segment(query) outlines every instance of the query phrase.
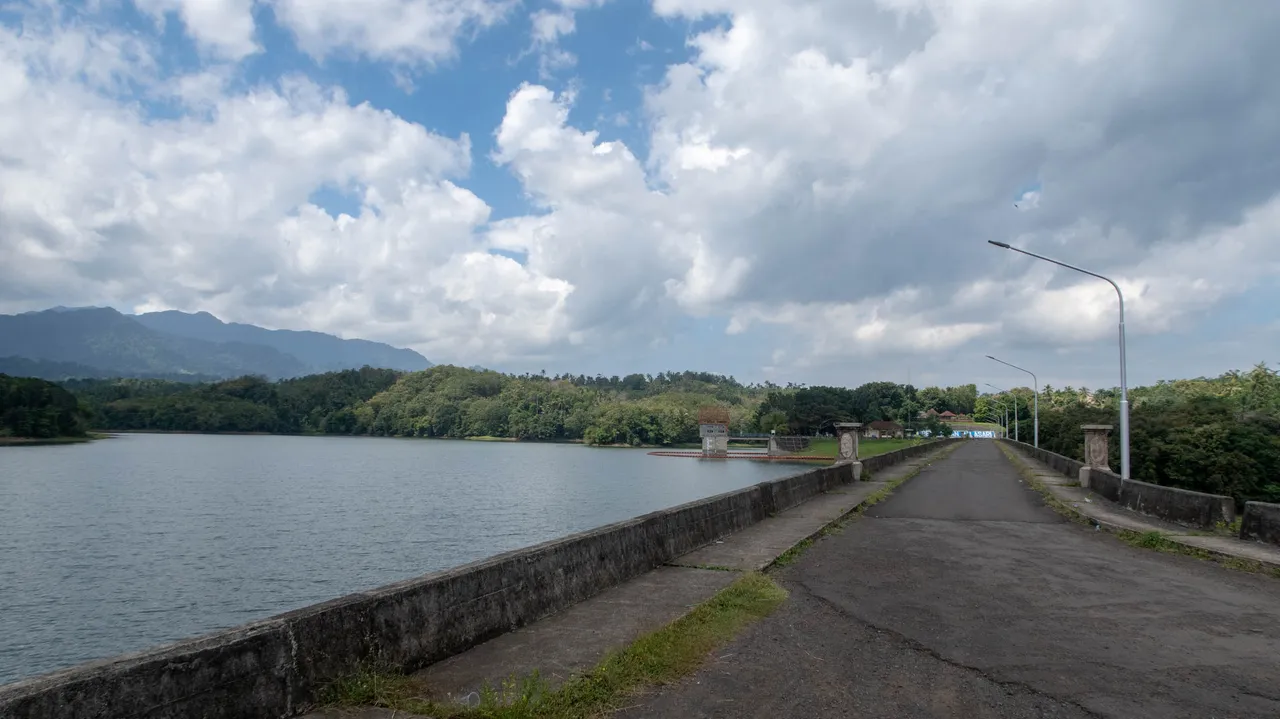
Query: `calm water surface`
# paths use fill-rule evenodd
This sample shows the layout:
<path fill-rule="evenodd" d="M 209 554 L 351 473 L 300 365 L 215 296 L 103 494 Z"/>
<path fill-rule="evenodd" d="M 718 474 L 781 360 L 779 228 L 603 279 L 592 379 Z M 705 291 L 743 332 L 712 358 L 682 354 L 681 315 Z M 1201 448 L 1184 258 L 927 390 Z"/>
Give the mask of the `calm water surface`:
<path fill-rule="evenodd" d="M 172 435 L 127 435 L 83 445 L 0 448 L 0 683 L 231 626 L 704 497 L 800 471 L 796 465 L 652 457 L 639 450 L 595 449 L 566 445 L 358 438 Z"/>

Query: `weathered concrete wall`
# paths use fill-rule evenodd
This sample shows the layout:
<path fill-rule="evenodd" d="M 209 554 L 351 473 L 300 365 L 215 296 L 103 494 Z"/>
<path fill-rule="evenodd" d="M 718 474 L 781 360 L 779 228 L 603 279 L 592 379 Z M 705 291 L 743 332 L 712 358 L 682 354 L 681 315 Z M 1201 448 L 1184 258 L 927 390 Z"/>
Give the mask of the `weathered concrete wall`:
<path fill-rule="evenodd" d="M 369 663 L 412 671 L 555 612 L 823 492 L 853 481 L 849 464 L 813 470 L 632 519 L 448 570 L 332 600 L 245 626 L 142 653 L 90 664 L 0 687 L 0 717 L 7 719 L 71 719 L 92 718 L 201 719 L 286 717 L 300 712 L 325 684 Z M 877 458 L 881 467 L 891 460 Z"/>
<path fill-rule="evenodd" d="M 1030 444 L 1008 439 L 1001 440 L 1025 455 L 1029 456 L 1047 465 L 1051 468 L 1073 479 L 1078 479 L 1080 469 L 1086 465 L 1078 460 L 1037 448 Z"/>
<path fill-rule="evenodd" d="M 1242 517 L 1240 535 L 1241 539 L 1255 540 L 1280 545 L 1280 504 L 1257 502 L 1246 502 Z"/>
<path fill-rule="evenodd" d="M 1023 454 L 1033 457 L 1069 477 L 1077 478 L 1093 492 L 1132 510 L 1177 523 L 1211 530 L 1219 522 L 1231 522 L 1234 518 L 1234 504 L 1232 498 L 1123 479 L 1118 474 L 1096 467 L 1088 467 L 1081 462 L 1015 441 L 1001 439 Z"/>
<path fill-rule="evenodd" d="M 1081 483 L 1091 491 L 1100 495 L 1109 500 L 1119 503 L 1122 495 L 1123 481 L 1120 476 L 1110 471 L 1099 468 L 1086 467 L 1081 470 Z"/>
<path fill-rule="evenodd" d="M 896 464 L 910 458 L 933 450 L 946 444 L 963 441 L 968 441 L 963 439 L 945 439 L 927 442 L 891 452 L 860 459 L 863 469 L 862 480 L 869 479 L 875 472 Z"/>
<path fill-rule="evenodd" d="M 1214 528 L 1218 522 L 1231 522 L 1234 518 L 1234 501 L 1229 497 L 1180 489 L 1131 480 L 1122 480 L 1120 504 L 1132 510 L 1184 525 L 1209 529 Z"/>

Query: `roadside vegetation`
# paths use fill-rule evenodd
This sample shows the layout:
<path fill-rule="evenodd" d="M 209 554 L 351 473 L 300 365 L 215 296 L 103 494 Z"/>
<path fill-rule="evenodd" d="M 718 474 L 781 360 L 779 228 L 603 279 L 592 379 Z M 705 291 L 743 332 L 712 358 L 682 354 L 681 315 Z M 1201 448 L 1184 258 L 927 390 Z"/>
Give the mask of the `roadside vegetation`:
<path fill-rule="evenodd" d="M 596 667 L 554 688 L 539 676 L 514 677 L 496 687 L 485 687 L 475 706 L 435 702 L 421 696 L 421 689 L 411 677 L 375 671 L 361 672 L 332 684 L 324 699 L 325 703 L 346 706 L 377 706 L 444 719 L 573 719 L 598 716 L 625 705 L 628 699 L 647 688 L 672 682 L 697 670 L 713 650 L 729 642 L 745 628 L 771 614 L 787 597 L 786 590 L 761 573 L 747 574 L 675 622 L 638 638 L 633 644 L 604 658 Z"/>
<path fill-rule="evenodd" d="M 1280 502 L 1280 375 L 1261 363 L 1248 372 L 1230 372 L 1214 378 L 1167 381 L 1130 390 L 1131 476 L 1135 480 L 1233 497 L 1239 506 L 1249 500 Z M 1040 396 L 1040 448 L 1075 459 L 1084 459 L 1082 424 L 1113 424 L 1110 465 L 1117 472 L 1120 466 L 1118 390 L 1056 389 L 1046 386 Z M 1024 388 L 1026 399 L 1018 403 L 1025 412 L 1022 419 L 1022 442 L 1031 442 L 1031 390 Z"/>

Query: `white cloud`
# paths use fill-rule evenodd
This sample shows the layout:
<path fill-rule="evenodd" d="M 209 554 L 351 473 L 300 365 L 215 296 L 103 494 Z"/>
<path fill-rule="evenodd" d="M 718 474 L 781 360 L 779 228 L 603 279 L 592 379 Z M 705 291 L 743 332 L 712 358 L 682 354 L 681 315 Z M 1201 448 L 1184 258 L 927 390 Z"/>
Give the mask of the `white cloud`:
<path fill-rule="evenodd" d="M 577 64 L 577 56 L 562 47 L 559 41 L 576 31 L 576 11 L 603 6 L 609 0 L 554 0 L 552 9 L 545 8 L 537 9 L 530 14 L 531 35 L 531 46 L 521 55 L 537 54 L 539 63 L 539 78 L 550 79 L 556 72 L 573 67 Z"/>
<path fill-rule="evenodd" d="M 238 60 L 255 53 L 261 49 L 255 38 L 255 24 L 252 14 L 253 0 L 133 0 L 139 9 L 163 23 L 168 13 L 176 13 L 188 32 L 201 47 L 229 59 Z"/>
<path fill-rule="evenodd" d="M 242 92 L 226 66 L 209 63 L 175 78 L 158 69 L 145 41 L 71 24 L 0 35 L 0 306 L 128 300 L 219 311 L 232 318 L 366 334 L 420 344 L 437 359 L 486 352 L 505 357 L 612 351 L 623 366 L 686 315 L 725 318 L 730 332 L 770 338 L 773 369 L 967 354 L 974 345 L 1016 336 L 1061 349 L 1112 337 L 1115 303 L 1108 285 L 986 246 L 985 239 L 1003 240 L 1115 276 L 1128 293 L 1132 336 L 1177 329 L 1264 285 L 1276 271 L 1280 89 L 1267 70 L 1279 63 L 1280 6 L 1254 2 L 1229 13 L 1195 0 L 1041 0 L 653 0 L 653 11 L 668 19 L 717 18 L 689 40 L 690 60 L 669 67 L 638 108 L 591 108 L 597 132 L 570 123 L 573 95 L 530 84 L 514 88 L 495 136 L 494 160 L 516 178 L 537 212 L 488 224 L 488 205 L 465 188 L 471 148 L 468 136 L 448 138 L 302 78 L 285 78 Z M 279 21 L 314 58 L 346 53 L 390 64 L 401 79 L 456 53 L 459 39 L 504 20 L 512 5 L 494 0 L 268 0 Z M 210 23 L 197 27 L 194 0 L 138 0 L 153 13 L 176 13 L 210 57 L 233 58 L 262 49 L 245 1 L 202 4 Z M 532 11 L 529 42 L 545 73 L 568 65 L 567 38 L 593 0 L 561 0 Z M 192 113 L 163 121 L 145 115 L 130 87 L 176 99 Z M 332 217 L 309 202 L 321 187 L 347 194 L 362 208 L 352 217 Z M 616 139 L 610 117 L 630 117 L 626 143 Z M 1026 191 L 1010 206 L 1030 177 L 1052 192 Z M 520 263 L 485 250 L 519 253 Z"/>
<path fill-rule="evenodd" d="M 1179 323 L 1280 274 L 1280 193 L 1261 205 L 1247 209 L 1239 224 L 1209 228 L 1202 234 L 1186 241 L 1163 244 L 1140 262 L 1113 275 L 1125 297 L 1127 331 L 1131 333 L 1159 333 L 1176 329 Z M 1082 278 L 1074 273 L 1062 273 L 1040 266 L 1005 286 L 1014 306 L 1022 308 L 1010 314 L 1010 329 L 1062 342 L 1083 342 L 1115 336 L 1119 316 L 1117 295 L 1113 287 L 1101 280 Z M 1050 279 L 1068 280 L 1067 286 L 1051 286 Z M 1106 275 L 1108 270 L 1094 269 Z"/>
<path fill-rule="evenodd" d="M 352 105 L 343 91 L 296 78 L 217 99 L 201 114 L 169 120 L 146 117 L 135 104 L 121 103 L 83 83 L 80 65 L 49 57 L 69 41 L 56 33 L 39 42 L 6 30 L 0 31 L 0 143 L 0 281 L 3 309 L 26 309 L 31 301 L 63 296 L 67 302 L 208 310 L 227 318 L 288 327 L 307 327 L 412 344 L 445 359 L 469 351 L 487 359 L 535 351 L 568 335 L 561 313 L 571 285 L 477 250 L 475 234 L 488 218 L 488 205 L 448 179 L 465 174 L 471 161 L 468 137 L 445 138 L 369 105 Z M 308 200 L 322 186 L 355 196 L 362 208 L 356 216 L 331 216 Z M 218 83 L 197 76 L 190 81 L 201 101 L 209 101 Z"/>
<path fill-rule="evenodd" d="M 293 33 L 300 48 L 319 60 L 336 53 L 350 52 L 376 60 L 412 66 L 431 65 L 456 55 L 458 37 L 473 29 L 487 28 L 502 20 L 515 4 L 513 0 L 269 0 L 278 22 Z"/>

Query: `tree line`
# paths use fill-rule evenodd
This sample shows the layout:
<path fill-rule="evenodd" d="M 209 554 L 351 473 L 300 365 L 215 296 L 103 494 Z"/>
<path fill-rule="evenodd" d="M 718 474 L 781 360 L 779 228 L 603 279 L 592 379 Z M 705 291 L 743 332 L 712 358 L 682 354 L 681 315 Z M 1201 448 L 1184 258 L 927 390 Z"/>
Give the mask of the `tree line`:
<path fill-rule="evenodd" d="M 698 442 L 697 411 L 703 406 L 716 405 L 728 408 L 733 433 L 777 431 L 784 434 L 829 433 L 833 421 L 913 420 L 924 408 L 970 413 L 977 394 L 973 386 L 922 389 L 885 382 L 869 383 L 855 389 L 766 384 L 746 385 L 729 376 L 700 372 L 670 372 L 609 377 L 545 373 L 514 375 L 444 365 L 413 373 L 366 368 L 271 382 L 255 376 L 210 383 L 185 383 L 155 379 L 71 380 L 63 384 L 79 398 L 95 426 L 108 430 L 131 430 L 345 434 L 418 437 L 495 437 L 525 440 L 573 440 L 602 445 L 668 445 Z"/>
<path fill-rule="evenodd" d="M 1130 390 L 1130 469 L 1132 479 L 1192 490 L 1231 496 L 1239 503 L 1251 500 L 1280 502 L 1280 375 L 1263 363 L 1246 372 L 1231 371 L 1217 377 L 1164 381 Z M 1055 388 L 1047 386 L 1039 393 L 1040 448 L 1083 461 L 1084 451 L 1083 424 L 1112 424 L 1110 465 L 1117 472 L 1120 467 L 1119 417 L 1119 389 Z M 1010 405 L 1017 404 L 1022 441 L 1031 443 L 1033 434 L 1033 389 L 1017 388 L 1004 395 Z"/>
<path fill-rule="evenodd" d="M 274 382 L 256 376 L 202 384 L 153 379 L 80 379 L 57 383 L 0 375 L 0 436 L 52 437 L 84 435 L 87 429 L 294 433 L 422 437 L 493 437 L 526 440 L 569 440 L 601 445 L 671 445 L 698 442 L 697 411 L 714 404 L 729 409 L 732 433 L 767 432 L 806 435 L 831 432 L 833 422 L 892 420 L 914 429 L 943 429 L 919 415 L 931 408 L 990 420 L 1002 415 L 996 406 L 1003 401 L 1018 419 L 1023 441 L 1031 441 L 1034 389 L 1022 387 L 997 395 L 978 395 L 975 385 L 921 388 L 888 382 L 871 382 L 855 388 L 740 383 L 732 377 L 700 372 L 672 372 L 618 377 L 532 374 L 510 375 L 487 370 L 440 366 L 410 373 L 368 367 Z M 1229 372 L 1215 378 L 1165 381 L 1131 390 L 1131 472 L 1134 479 L 1232 496 L 1239 500 L 1280 501 L 1280 379 L 1275 371 L 1261 364 L 1246 372 Z M 1041 448 L 1083 459 L 1082 423 L 1118 424 L 1118 390 L 1046 386 L 1039 392 Z M 1112 467 L 1119 468 L 1119 438 L 1111 441 Z"/>
<path fill-rule="evenodd" d="M 44 380 L 0 374 L 0 437 L 16 437 L 45 439 L 61 437 L 84 437 L 87 433 L 89 414 L 73 394 L 56 384 Z"/>

